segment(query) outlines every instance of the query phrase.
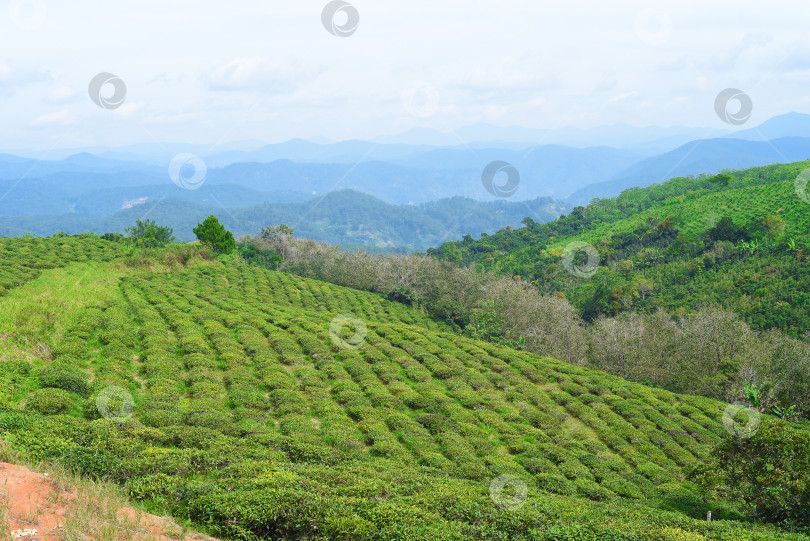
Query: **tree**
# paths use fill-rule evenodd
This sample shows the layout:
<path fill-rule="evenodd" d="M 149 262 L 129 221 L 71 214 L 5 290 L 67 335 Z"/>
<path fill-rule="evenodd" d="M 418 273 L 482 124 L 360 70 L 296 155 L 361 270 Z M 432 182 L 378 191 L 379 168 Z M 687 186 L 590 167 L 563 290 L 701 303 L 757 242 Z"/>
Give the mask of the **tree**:
<path fill-rule="evenodd" d="M 785 230 L 786 226 L 786 222 L 780 216 L 770 215 L 764 218 L 761 225 L 767 238 L 772 241 L 781 237 Z"/>
<path fill-rule="evenodd" d="M 291 257 L 293 250 L 291 247 L 294 233 L 294 229 L 284 224 L 280 224 L 275 226 L 269 226 L 262 228 L 261 237 L 263 244 L 269 245 L 272 250 L 280 256 L 282 260 L 286 260 Z"/>
<path fill-rule="evenodd" d="M 455 262 L 460 262 L 462 259 L 462 253 L 460 249 L 455 242 L 444 242 L 439 248 L 439 252 L 438 257 L 445 260 Z"/>
<path fill-rule="evenodd" d="M 739 240 L 748 240 L 748 236 L 744 228 L 736 226 L 733 222 L 732 218 L 726 216 L 720 219 L 714 227 L 710 228 L 707 232 L 707 237 L 713 241 L 728 241 L 736 244 Z"/>
<path fill-rule="evenodd" d="M 236 244 L 232 233 L 228 231 L 221 225 L 216 217 L 211 215 L 196 227 L 192 231 L 202 243 L 207 244 L 214 248 L 218 253 L 227 254 L 232 252 L 235 248 Z"/>
<path fill-rule="evenodd" d="M 137 219 L 134 226 L 125 229 L 126 233 L 134 240 L 137 245 L 154 248 L 167 244 L 175 240 L 172 229 L 165 226 L 158 226 L 154 220 L 146 220 L 142 221 Z"/>
<path fill-rule="evenodd" d="M 727 187 L 730 183 L 732 179 L 731 179 L 730 175 L 723 173 L 711 177 L 707 180 L 713 184 L 723 187 Z"/>
<path fill-rule="evenodd" d="M 696 470 L 695 477 L 701 487 L 712 496 L 720 496 L 724 499 L 742 502 L 753 515 L 766 521 L 805 526 L 810 525 L 810 433 L 791 428 L 785 421 L 763 421 L 750 439 L 730 435 L 712 451 L 714 463 Z"/>
<path fill-rule="evenodd" d="M 268 226 L 263 228 L 261 233 L 262 237 L 267 238 L 271 238 L 275 239 L 286 236 L 291 237 L 294 235 L 294 230 L 290 227 L 285 224 L 281 224 L 274 226 Z"/>

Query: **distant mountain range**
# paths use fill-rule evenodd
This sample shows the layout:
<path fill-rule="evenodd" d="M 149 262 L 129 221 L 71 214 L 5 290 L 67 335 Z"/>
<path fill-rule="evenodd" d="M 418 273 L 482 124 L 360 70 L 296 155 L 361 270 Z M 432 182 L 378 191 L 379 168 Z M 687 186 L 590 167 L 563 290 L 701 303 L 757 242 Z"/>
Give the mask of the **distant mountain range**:
<path fill-rule="evenodd" d="M 242 211 L 253 216 L 244 223 L 268 225 L 279 216 L 295 217 L 294 205 L 320 205 L 321 196 L 347 190 L 372 196 L 358 205 L 343 197 L 326 199 L 331 205 L 375 209 L 381 204 L 412 210 L 417 206 L 459 196 L 470 200 L 505 203 L 486 191 L 481 178 L 483 169 L 492 161 L 509 162 L 520 174 L 520 186 L 504 208 L 521 208 L 528 201 L 556 199 L 555 211 L 587 203 L 595 197 L 611 197 L 632 186 L 642 187 L 674 177 L 810 159 L 810 115 L 792 113 L 775 117 L 756 127 L 735 131 L 679 127 L 662 128 L 619 125 L 583 130 L 572 129 L 550 130 L 480 124 L 445 133 L 423 128 L 371 141 L 316 142 L 299 139 L 270 145 L 249 141 L 214 146 L 155 143 L 113 149 L 103 148 L 52 151 L 45 153 L 0 154 L 0 216 L 8 234 L 30 231 L 46 234 L 63 229 L 55 221 L 78 227 L 81 223 L 94 230 L 117 231 L 130 224 L 121 221 L 151 208 L 171 219 L 173 215 L 199 214 L 204 209 L 224 209 L 234 217 Z M 168 164 L 179 153 L 198 154 L 208 170 L 199 190 L 182 190 L 169 179 Z M 428 238 L 439 238 L 421 233 L 412 238 L 407 231 L 392 232 L 377 223 L 377 230 L 369 235 L 359 234 L 355 240 L 373 245 L 429 246 Z M 470 230 L 450 228 L 455 233 L 477 233 L 519 223 L 521 217 L 494 214 L 495 221 L 504 217 L 503 223 L 480 221 Z M 313 228 L 320 240 L 335 239 L 346 243 L 347 236 Z M 250 212 L 268 212 L 264 220 Z M 347 221 L 341 231 L 353 231 Z M 448 223 L 436 226 L 447 232 Z"/>

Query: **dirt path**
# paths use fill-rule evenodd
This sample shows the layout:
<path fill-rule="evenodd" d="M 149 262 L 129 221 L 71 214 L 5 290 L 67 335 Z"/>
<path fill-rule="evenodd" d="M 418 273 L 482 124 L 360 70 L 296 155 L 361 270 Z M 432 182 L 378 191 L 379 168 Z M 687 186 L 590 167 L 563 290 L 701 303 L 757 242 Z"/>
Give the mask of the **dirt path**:
<path fill-rule="evenodd" d="M 4 525 L 0 523 L 0 532 L 10 532 L 10 536 L 0 538 L 27 541 L 64 541 L 69 531 L 89 539 L 146 541 L 156 539 L 178 541 L 217 541 L 205 536 L 186 537 L 177 534 L 182 530 L 170 520 L 139 512 L 129 507 L 118 508 L 114 518 L 106 514 L 93 512 L 94 507 L 100 511 L 105 502 L 97 501 L 82 501 L 75 492 L 61 491 L 48 479 L 47 474 L 36 473 L 24 467 L 0 462 L 0 504 L 2 508 Z"/>

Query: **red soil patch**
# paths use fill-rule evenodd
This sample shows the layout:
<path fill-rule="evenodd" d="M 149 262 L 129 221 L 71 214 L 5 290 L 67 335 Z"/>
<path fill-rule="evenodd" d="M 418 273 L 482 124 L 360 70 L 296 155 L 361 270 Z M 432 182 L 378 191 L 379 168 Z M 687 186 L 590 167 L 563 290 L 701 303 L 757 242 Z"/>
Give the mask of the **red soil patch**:
<path fill-rule="evenodd" d="M 7 523 L 13 538 L 23 541 L 63 541 L 62 527 L 66 521 L 88 523 L 88 532 L 93 531 L 95 526 L 100 526 L 99 522 L 109 522 L 94 516 L 96 522 L 75 518 L 83 513 L 73 510 L 78 500 L 75 493 L 61 491 L 47 478 L 47 474 L 36 473 L 24 467 L 0 462 L 0 504 L 5 505 L 3 520 Z M 166 541 L 217 541 L 212 538 L 203 536 L 179 538 L 169 537 L 165 533 L 169 523 L 166 519 L 140 512 L 128 507 L 124 507 L 118 510 L 119 519 L 126 520 L 125 524 L 137 526 L 127 526 L 139 533 L 123 530 L 114 539 L 141 541 L 159 539 Z"/>

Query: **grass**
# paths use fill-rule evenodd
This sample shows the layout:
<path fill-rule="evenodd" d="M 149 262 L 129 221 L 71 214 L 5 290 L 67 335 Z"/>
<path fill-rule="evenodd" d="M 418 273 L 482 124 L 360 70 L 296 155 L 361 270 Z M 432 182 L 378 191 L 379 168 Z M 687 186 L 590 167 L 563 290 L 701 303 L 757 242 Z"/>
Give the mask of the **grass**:
<path fill-rule="evenodd" d="M 64 335 L 65 329 L 75 324 L 83 309 L 90 305 L 109 302 L 120 296 L 116 285 L 125 272 L 111 264 L 91 262 L 87 263 L 71 263 L 64 267 L 48 271 L 21 287 L 16 288 L 0 299 L 0 333 L 6 337 L 4 355 L 25 354 L 25 351 L 8 350 L 9 345 L 14 344 L 31 354 L 41 354 L 45 348 L 49 349 Z"/>

